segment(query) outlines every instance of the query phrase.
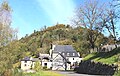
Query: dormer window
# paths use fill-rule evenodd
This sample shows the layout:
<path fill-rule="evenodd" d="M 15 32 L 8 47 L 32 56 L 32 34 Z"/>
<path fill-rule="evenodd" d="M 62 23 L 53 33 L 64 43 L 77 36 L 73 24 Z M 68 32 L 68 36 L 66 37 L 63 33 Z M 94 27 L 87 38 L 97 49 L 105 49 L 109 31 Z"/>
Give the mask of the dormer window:
<path fill-rule="evenodd" d="M 73 56 L 75 56 L 75 53 L 73 53 Z"/>
<path fill-rule="evenodd" d="M 67 53 L 67 56 L 69 56 L 69 53 Z"/>

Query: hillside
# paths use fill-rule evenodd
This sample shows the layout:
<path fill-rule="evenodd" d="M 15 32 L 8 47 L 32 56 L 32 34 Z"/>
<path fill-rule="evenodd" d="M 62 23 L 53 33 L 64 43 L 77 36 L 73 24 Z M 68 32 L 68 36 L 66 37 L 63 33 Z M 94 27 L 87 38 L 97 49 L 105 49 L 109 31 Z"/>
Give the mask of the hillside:
<path fill-rule="evenodd" d="M 34 54 L 36 54 L 40 52 L 43 53 L 48 53 L 50 48 L 51 48 L 51 44 L 61 44 L 68 45 L 72 45 L 75 43 L 73 42 L 78 42 L 79 38 L 76 38 L 80 35 L 78 35 L 79 31 L 74 29 L 68 25 L 61 24 L 57 24 L 57 25 L 50 27 L 45 27 L 41 29 L 39 30 L 41 31 L 33 31 L 35 32 L 28 36 L 27 34 L 24 38 L 23 38 L 19 40 L 20 42 L 25 43 L 27 44 L 28 48 L 27 52 L 28 51 L 29 51 L 33 53 Z"/>
<path fill-rule="evenodd" d="M 23 38 L 22 38 L 18 41 L 26 45 L 27 48 L 25 49 L 27 52 L 31 52 L 32 55 L 35 55 L 39 53 L 39 52 L 44 53 L 48 53 L 50 48 L 51 48 L 51 44 L 64 45 L 72 45 L 75 49 L 76 50 L 83 56 L 84 56 L 89 53 L 90 47 L 89 41 L 87 41 L 87 34 L 84 34 L 86 29 L 86 31 L 90 29 L 81 28 L 83 27 L 78 27 L 74 28 L 69 25 L 59 24 L 55 24 L 57 25 L 49 27 L 45 27 L 41 29 L 39 30 L 41 31 L 35 31 L 30 35 L 29 36 L 27 35 Z M 95 45 L 97 47 L 99 47 L 101 43 L 107 44 L 106 43 L 108 42 L 108 38 L 104 37 L 104 35 L 102 34 L 100 34 L 98 39 L 96 40 Z"/>
<path fill-rule="evenodd" d="M 51 48 L 51 44 L 55 44 L 68 45 L 73 45 L 75 49 L 76 50 L 80 52 L 81 50 L 81 52 L 84 51 L 85 48 L 89 48 L 87 47 L 83 47 L 83 45 L 89 46 L 88 45 L 88 44 L 82 42 L 83 40 L 82 33 L 83 35 L 83 28 L 81 27 L 76 28 L 72 28 L 70 25 L 58 24 L 57 25 L 49 27 L 45 27 L 41 29 L 39 30 L 41 31 L 33 31 L 35 32 L 28 36 L 27 34 L 23 39 L 22 37 L 19 41 L 19 42 L 24 43 L 27 47 L 26 51 L 32 52 L 32 54 L 36 54 L 40 52 L 43 53 L 48 53 L 50 48 Z M 82 46 L 79 44 L 83 44 Z"/>
<path fill-rule="evenodd" d="M 19 40 L 15 40 L 10 43 L 7 45 L 1 48 L 0 47 L 1 61 L 0 67 L 4 69 L 1 69 L 0 71 L 1 75 L 6 69 L 6 67 L 8 68 L 20 68 L 20 61 L 25 57 L 38 57 L 38 54 L 41 53 L 48 53 L 51 47 L 51 44 L 66 45 L 72 45 L 77 52 L 79 52 L 82 57 L 90 53 L 90 44 L 88 40 L 87 39 L 88 33 L 85 32 L 90 30 L 82 27 L 78 27 L 74 28 L 69 25 L 59 24 L 54 25 L 56 26 L 46 27 L 45 27 L 41 29 L 38 31 L 34 31 L 31 35 L 27 35 Z M 98 39 L 97 37 L 95 44 L 95 47 L 100 47 L 100 43 L 105 44 L 109 42 L 109 39 L 105 37 L 104 36 L 103 34 L 99 33 Z M 94 31 L 92 31 L 96 33 L 95 34 L 99 32 Z M 7 66 L 5 67 L 2 66 Z M 7 71 L 6 72 L 7 74 Z"/>

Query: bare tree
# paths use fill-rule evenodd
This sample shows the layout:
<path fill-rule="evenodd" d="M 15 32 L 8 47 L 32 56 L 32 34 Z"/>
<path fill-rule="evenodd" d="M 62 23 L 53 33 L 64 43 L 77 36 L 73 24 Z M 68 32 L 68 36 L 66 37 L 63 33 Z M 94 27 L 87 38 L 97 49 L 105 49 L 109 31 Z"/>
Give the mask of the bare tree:
<path fill-rule="evenodd" d="M 92 49 L 94 50 L 95 46 L 95 42 L 98 36 L 99 36 L 99 32 L 101 32 L 103 27 L 101 26 L 102 24 L 102 18 L 101 18 L 104 12 L 104 8 L 103 10 L 104 6 L 104 4 L 101 5 L 97 3 L 100 3 L 96 0 L 86 0 L 86 2 L 82 5 L 80 5 L 76 12 L 76 16 L 73 21 L 74 21 L 75 24 L 82 27 L 86 28 L 85 36 L 86 35 L 88 35 L 84 38 L 88 38 L 87 39 L 89 42 Z"/>
<path fill-rule="evenodd" d="M 12 10 L 11 10 L 10 6 L 9 6 L 7 1 L 4 1 L 0 6 L 0 47 L 6 45 L 11 41 L 14 39 L 15 39 L 17 33 L 15 29 L 14 31 L 14 29 L 10 27 L 12 21 L 12 17 L 11 14 Z"/>
<path fill-rule="evenodd" d="M 114 7 L 115 7 L 119 8 L 120 6 L 120 0 L 113 0 L 113 2 L 112 2 Z"/>
<path fill-rule="evenodd" d="M 113 38 L 114 42 L 116 49 L 117 47 L 116 41 L 118 33 L 117 30 L 117 23 L 119 19 L 119 14 L 117 9 L 116 11 L 116 6 L 113 4 L 108 5 L 111 6 L 107 9 L 106 10 L 105 16 L 106 15 L 103 19 L 104 22 L 103 25 L 108 31 L 111 37 L 112 40 Z"/>

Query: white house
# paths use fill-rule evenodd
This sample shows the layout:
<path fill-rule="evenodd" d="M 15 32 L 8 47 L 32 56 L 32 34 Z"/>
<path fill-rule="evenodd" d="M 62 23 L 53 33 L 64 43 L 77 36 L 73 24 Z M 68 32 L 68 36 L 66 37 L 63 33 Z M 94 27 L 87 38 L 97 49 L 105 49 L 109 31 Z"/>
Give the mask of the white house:
<path fill-rule="evenodd" d="M 52 61 L 52 70 L 69 70 L 77 64 L 75 63 L 79 63 L 81 60 L 80 56 L 72 46 L 73 45 L 53 45 L 51 49 L 50 50 L 50 54 Z"/>
<path fill-rule="evenodd" d="M 25 57 L 25 58 L 21 60 L 21 69 L 24 71 L 30 70 L 30 69 L 34 68 L 35 62 L 39 59 L 37 59 L 30 57 Z"/>

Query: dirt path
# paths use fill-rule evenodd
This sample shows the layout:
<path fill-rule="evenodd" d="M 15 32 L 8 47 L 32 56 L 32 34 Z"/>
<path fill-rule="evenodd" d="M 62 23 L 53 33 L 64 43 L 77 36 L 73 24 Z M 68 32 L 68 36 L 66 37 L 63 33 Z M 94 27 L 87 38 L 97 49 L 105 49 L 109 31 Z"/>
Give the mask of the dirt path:
<path fill-rule="evenodd" d="M 54 71 L 61 74 L 62 74 L 66 76 L 94 76 L 96 75 L 91 75 L 83 74 L 79 74 L 72 71 Z"/>

